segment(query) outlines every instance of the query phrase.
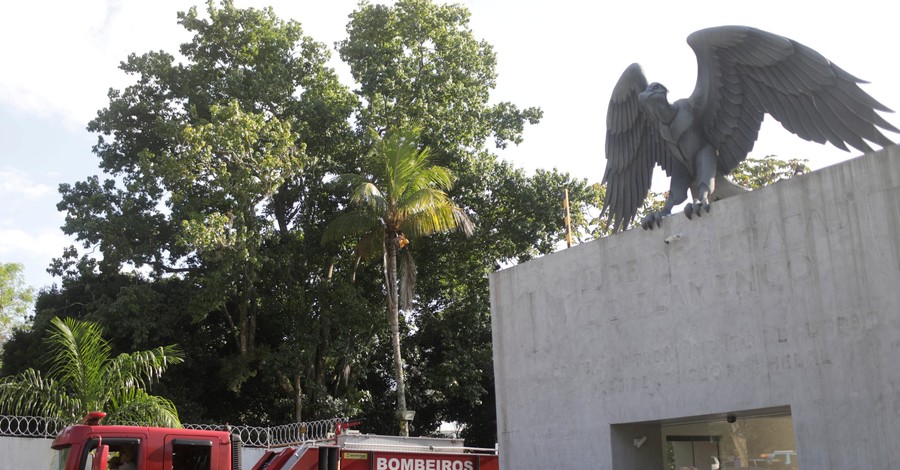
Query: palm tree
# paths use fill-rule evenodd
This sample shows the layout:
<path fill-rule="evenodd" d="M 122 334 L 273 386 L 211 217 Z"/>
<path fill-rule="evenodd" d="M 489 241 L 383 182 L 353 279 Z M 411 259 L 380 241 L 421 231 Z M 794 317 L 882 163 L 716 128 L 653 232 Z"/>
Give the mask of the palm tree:
<path fill-rule="evenodd" d="M 388 319 L 391 333 L 400 435 L 407 436 L 405 382 L 400 345 L 399 320 L 399 308 L 407 309 L 411 307 L 414 281 L 414 266 L 409 250 L 402 250 L 412 238 L 456 230 L 471 235 L 472 223 L 462 210 L 454 205 L 445 192 L 452 187 L 453 177 L 448 169 L 430 164 L 430 149 L 426 147 L 420 150 L 418 146 L 419 128 L 406 127 L 387 133 L 383 139 L 376 131 L 371 131 L 374 142 L 372 158 L 365 169 L 371 174 L 367 177 L 360 175 L 342 175 L 339 180 L 353 185 L 351 203 L 359 208 L 341 215 L 329 224 L 323 236 L 323 243 L 351 236 L 357 237 L 357 260 L 380 251 L 383 257 Z M 402 278 L 398 281 L 398 256 L 399 254 Z"/>
<path fill-rule="evenodd" d="M 90 411 L 104 411 L 108 414 L 105 422 L 111 424 L 137 424 L 172 427 L 180 427 L 177 411 L 171 400 L 149 394 L 145 388 L 160 378 L 161 374 L 171 365 L 183 362 L 182 352 L 175 346 L 164 346 L 152 350 L 124 353 L 114 358 L 110 356 L 111 346 L 101 335 L 102 330 L 98 324 L 70 319 L 57 318 L 51 321 L 50 334 L 45 340 L 50 368 L 46 378 L 37 370 L 29 369 L 17 375 L 0 379 L 0 409 L 17 415 L 35 415 L 60 419 L 68 423 L 78 422 Z"/>

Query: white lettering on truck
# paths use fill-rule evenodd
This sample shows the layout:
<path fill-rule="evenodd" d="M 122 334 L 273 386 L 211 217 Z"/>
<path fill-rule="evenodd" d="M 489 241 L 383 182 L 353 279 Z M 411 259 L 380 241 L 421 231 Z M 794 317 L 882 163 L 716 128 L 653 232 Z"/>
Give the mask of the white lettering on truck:
<path fill-rule="evenodd" d="M 438 459 L 392 458 L 376 457 L 376 470 L 474 470 L 474 466 L 472 461 L 449 460 Z"/>

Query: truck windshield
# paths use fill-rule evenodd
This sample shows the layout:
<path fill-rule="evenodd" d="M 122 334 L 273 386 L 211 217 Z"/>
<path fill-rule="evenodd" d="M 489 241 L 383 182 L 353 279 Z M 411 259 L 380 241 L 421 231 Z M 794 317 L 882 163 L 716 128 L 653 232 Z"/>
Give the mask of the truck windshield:
<path fill-rule="evenodd" d="M 70 450 L 69 446 L 53 450 L 53 455 L 50 466 L 49 465 L 49 470 L 65 470 L 66 464 Z"/>

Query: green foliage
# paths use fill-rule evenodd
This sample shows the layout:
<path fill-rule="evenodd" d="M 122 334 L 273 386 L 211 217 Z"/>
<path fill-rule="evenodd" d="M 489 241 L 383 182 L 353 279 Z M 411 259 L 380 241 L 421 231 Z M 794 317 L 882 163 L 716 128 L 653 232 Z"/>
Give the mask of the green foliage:
<path fill-rule="evenodd" d="M 431 149 L 434 162 L 451 170 L 457 179 L 448 196 L 478 222 L 478 234 L 469 238 L 451 234 L 438 234 L 408 246 L 417 263 L 417 299 L 408 315 L 410 323 L 399 326 L 409 330 L 403 352 L 408 374 L 410 407 L 417 410 L 415 426 L 423 433 L 436 428 L 441 421 L 456 421 L 467 424 L 464 432 L 470 444 L 492 446 L 496 440 L 490 323 L 488 274 L 502 266 L 554 251 L 564 233 L 563 190 L 568 186 L 573 207 L 586 207 L 587 184 L 552 171 L 530 177 L 485 150 L 490 139 L 499 147 L 521 142 L 525 124 L 536 124 L 543 114 L 539 108 L 520 108 L 511 103 L 490 103 L 490 95 L 496 80 L 496 56 L 490 45 L 476 38 L 469 26 L 469 13 L 464 7 L 421 0 L 401 0 L 389 6 L 364 3 L 350 17 L 347 39 L 338 43 L 338 50 L 359 85 L 357 92 L 365 106 L 359 113 L 359 128 L 383 129 L 413 122 L 422 127 L 422 143 Z M 366 387 L 372 391 L 373 406 L 366 408 L 367 424 L 376 429 L 394 429 L 395 417 L 385 409 L 394 409 L 389 394 L 376 392 L 390 386 L 381 374 L 390 372 L 390 361 L 380 361 L 366 379 Z M 449 328 L 452 323 L 467 328 Z"/>
<path fill-rule="evenodd" d="M 469 444 L 491 446 L 496 443 L 488 277 L 492 271 L 557 250 L 565 236 L 563 193 L 568 188 L 577 239 L 589 239 L 600 188 L 554 170 L 528 174 L 491 154 L 487 147 L 521 143 L 525 128 L 541 119 L 541 109 L 490 101 L 496 78 L 496 57 L 490 45 L 474 36 L 466 8 L 420 0 L 402 0 L 389 5 L 362 4 L 350 16 L 347 38 L 336 46 L 357 82 L 355 96 L 327 66 L 328 48 L 304 35 L 299 23 L 279 20 L 272 10 L 238 9 L 229 1 L 207 4 L 207 16 L 192 8 L 177 18 L 194 37 L 181 48 L 181 62 L 165 51 L 130 55 L 121 68 L 135 80 L 123 90 L 110 90 L 109 103 L 88 126 L 99 135 L 94 151 L 105 174 L 62 186 L 59 208 L 67 213 L 64 231 L 101 257 L 79 256 L 73 246 L 52 267 L 64 276 L 62 286 L 43 292 L 37 300 L 33 332 L 17 331 L 4 350 L 4 374 L 33 370 L 48 373 L 35 359 L 52 318 L 61 315 L 117 327 L 107 333 L 114 351 L 176 343 L 185 346 L 185 362 L 154 384 L 154 390 L 172 399 L 184 420 L 265 425 L 343 415 L 365 416 L 364 432 L 396 431 L 396 364 L 405 363 L 410 408 L 417 410 L 416 433 L 430 433 L 443 421 L 463 422 Z M 382 263 L 357 263 L 359 253 L 383 254 L 386 226 L 411 243 L 399 251 L 398 276 L 410 281 L 415 258 L 416 290 L 393 332 L 383 317 L 386 293 Z M 435 164 L 413 185 L 390 183 L 423 165 L 396 163 L 390 176 L 387 156 L 413 153 Z M 440 232 L 464 213 L 479 222 L 476 237 Z M 320 244 L 332 220 L 337 233 L 356 233 L 354 243 Z M 358 175 L 355 195 L 344 192 L 348 173 Z M 403 338 L 402 361 L 395 360 L 394 333 Z M 393 129 L 422 128 L 418 137 L 403 137 Z M 381 220 L 371 214 L 405 206 Z M 448 207 L 458 210 L 420 211 L 433 205 Z"/>
<path fill-rule="evenodd" d="M 347 39 L 336 44 L 341 57 L 350 67 L 351 73 L 359 85 L 358 93 L 366 105 L 360 115 L 360 127 L 380 130 L 416 123 L 423 126 L 423 138 L 426 145 L 441 153 L 482 148 L 490 134 L 494 135 L 497 146 L 503 147 L 508 142 L 521 143 L 524 123 L 536 124 L 543 114 L 539 108 L 520 109 L 512 103 L 489 104 L 490 92 L 496 85 L 496 56 L 490 44 L 475 37 L 469 26 L 470 11 L 459 5 L 435 3 L 429 0 L 401 0 L 391 5 L 373 5 L 364 1 L 350 16 Z"/>
<path fill-rule="evenodd" d="M 173 403 L 167 399 L 147 393 L 146 388 L 159 379 L 169 366 L 183 362 L 181 350 L 175 346 L 167 346 L 111 357 L 111 345 L 102 337 L 99 325 L 70 319 L 53 318 L 49 336 L 45 340 L 50 368 L 46 375 L 34 369 L 28 369 L 17 375 L 0 379 L 0 408 L 10 413 L 58 418 L 74 424 L 90 411 L 104 410 L 108 415 L 106 422 L 110 424 L 132 423 L 150 425 L 180 427 L 177 411 Z"/>
<path fill-rule="evenodd" d="M 364 166 L 370 178 L 361 175 L 345 177 L 341 180 L 356 182 L 350 201 L 361 209 L 338 216 L 325 230 L 323 242 L 350 236 L 359 236 L 356 252 L 363 257 L 368 249 L 381 244 L 384 262 L 384 276 L 388 315 L 394 360 L 394 378 L 397 391 L 397 416 L 403 416 L 406 411 L 405 380 L 399 329 L 399 308 L 411 308 L 415 278 L 414 265 L 408 250 L 403 250 L 413 239 L 458 229 L 469 236 L 473 230 L 467 214 L 455 206 L 444 191 L 452 188 L 453 176 L 446 168 L 430 164 L 430 148 L 418 149 L 419 129 L 402 127 L 391 131 L 383 138 L 373 130 L 374 150 L 372 156 Z M 400 420 L 401 435 L 408 436 L 406 421 Z M 398 255 L 402 275 L 398 278 Z"/>
<path fill-rule="evenodd" d="M 771 155 L 761 159 L 748 158 L 737 167 L 729 176 L 736 183 L 747 188 L 756 189 L 801 174 L 809 172 L 808 159 L 797 159 L 781 160 Z"/>
<path fill-rule="evenodd" d="M 214 314 L 232 330 L 234 348 L 248 367 L 254 367 L 259 310 L 259 270 L 267 261 L 263 246 L 273 231 L 286 236 L 302 211 L 314 206 L 305 199 L 325 170 L 318 163 L 348 146 L 344 139 L 351 135 L 347 120 L 356 103 L 351 94 L 339 84 L 333 71 L 326 67 L 328 53 L 324 46 L 303 35 L 299 23 L 280 21 L 271 10 L 237 9 L 230 1 L 217 8 L 211 1 L 208 5 L 209 19 L 202 19 L 195 9 L 179 14 L 179 22 L 196 36 L 180 50 L 187 62 L 176 64 L 172 56 L 162 52 L 131 55 L 121 68 L 138 79 L 123 91 L 110 91 L 110 107 L 100 111 L 88 128 L 102 135 L 94 149 L 103 169 L 122 180 L 122 188 L 110 178 L 102 182 L 96 177 L 60 189 L 64 198 L 58 207 L 68 213 L 64 232 L 75 235 L 85 248 L 103 251 L 101 262 L 84 258 L 76 263 L 71 252 L 56 264 L 59 274 L 79 275 L 93 268 L 110 274 L 130 265 L 149 270 L 155 279 L 178 275 L 201 289 L 185 301 L 186 313 L 198 320 Z M 239 376 L 250 377 L 254 372 L 245 369 Z"/>
<path fill-rule="evenodd" d="M 344 175 L 337 181 L 353 184 L 350 202 L 361 209 L 341 215 L 333 221 L 324 233 L 324 240 L 329 241 L 348 236 L 363 236 L 374 233 L 383 239 L 386 234 L 404 238 L 403 247 L 412 238 L 459 229 L 470 235 L 472 226 L 464 212 L 453 204 L 445 191 L 452 188 L 454 178 L 447 168 L 430 164 L 431 149 L 427 147 L 419 150 L 418 146 L 419 128 L 402 128 L 390 132 L 383 138 L 373 131 L 374 149 L 372 155 L 364 165 L 369 175 Z M 384 246 L 380 239 L 374 246 Z"/>
<path fill-rule="evenodd" d="M 16 328 L 25 328 L 27 324 L 28 309 L 33 301 L 33 289 L 24 285 L 23 266 L 17 263 L 0 263 L 0 347 L 10 338 Z"/>

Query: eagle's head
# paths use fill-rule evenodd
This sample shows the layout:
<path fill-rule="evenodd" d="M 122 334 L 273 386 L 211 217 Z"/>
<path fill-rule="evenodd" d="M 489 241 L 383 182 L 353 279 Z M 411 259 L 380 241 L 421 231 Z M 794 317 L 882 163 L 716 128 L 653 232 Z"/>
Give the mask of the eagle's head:
<path fill-rule="evenodd" d="M 648 104 L 648 102 L 657 102 L 661 101 L 664 103 L 668 104 L 667 95 L 668 89 L 658 82 L 654 82 L 649 84 L 645 91 L 641 92 L 639 95 L 639 102 L 643 104 Z"/>

